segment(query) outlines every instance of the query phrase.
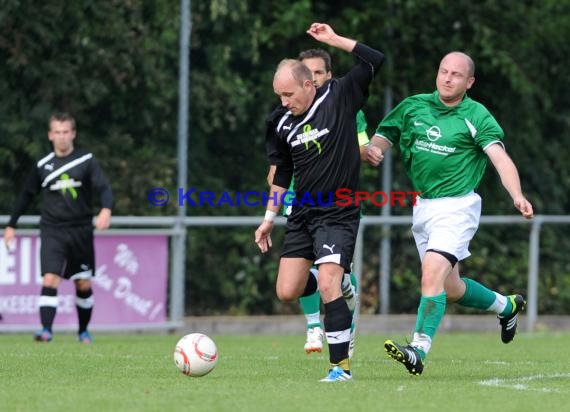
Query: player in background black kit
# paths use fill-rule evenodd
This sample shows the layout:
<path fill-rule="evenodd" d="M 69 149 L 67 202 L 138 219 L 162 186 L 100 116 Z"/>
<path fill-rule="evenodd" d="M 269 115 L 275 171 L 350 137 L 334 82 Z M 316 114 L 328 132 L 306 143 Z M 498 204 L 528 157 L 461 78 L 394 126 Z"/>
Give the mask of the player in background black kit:
<path fill-rule="evenodd" d="M 38 193 L 42 195 L 40 220 L 42 289 L 38 304 L 42 329 L 33 336 L 36 341 L 50 342 L 53 337 L 52 328 L 58 305 L 57 290 L 62 278 L 74 281 L 76 290 L 76 305 L 78 317 L 78 335 L 80 343 L 92 343 L 92 338 L 87 328 L 90 321 L 94 302 L 91 281 L 95 268 L 93 232 L 93 210 L 92 193 L 98 193 L 102 207 L 96 219 L 95 228 L 103 230 L 108 228 L 111 220 L 112 194 L 111 188 L 93 154 L 83 149 L 74 148 L 76 129 L 74 117 L 66 113 L 59 113 L 50 117 L 48 136 L 53 145 L 53 152 L 42 158 L 34 165 L 18 198 L 13 212 L 4 233 L 5 244 L 9 247 L 15 236 L 15 228 L 18 220 Z"/>
<path fill-rule="evenodd" d="M 354 136 L 356 128 L 356 115 L 367 99 L 369 86 L 384 58 L 383 53 L 348 38 L 337 35 L 328 24 L 313 23 L 307 32 L 318 41 L 351 53 L 360 59 L 359 63 L 343 78 L 327 80 L 318 90 L 314 84 L 311 70 L 298 60 L 288 59 L 282 61 L 277 68 L 273 82 L 274 91 L 280 97 L 282 106 L 274 111 L 268 120 L 267 137 L 267 149 L 270 163 L 276 166 L 264 220 L 255 233 L 255 242 L 264 254 L 271 246 L 271 234 L 274 218 L 280 209 L 283 195 L 289 186 L 293 173 L 295 179 L 296 203 L 288 220 L 276 284 L 277 295 L 280 300 L 292 301 L 315 292 L 318 284 L 325 311 L 324 324 L 329 350 L 330 370 L 323 382 L 347 381 L 352 379 L 348 355 L 352 315 L 341 293 L 342 276 L 350 269 L 360 217 L 360 207 L 354 204 L 342 207 L 335 204 L 337 189 L 358 190 L 360 163 L 359 145 Z M 313 263 L 319 267 L 316 279 L 309 270 Z"/>

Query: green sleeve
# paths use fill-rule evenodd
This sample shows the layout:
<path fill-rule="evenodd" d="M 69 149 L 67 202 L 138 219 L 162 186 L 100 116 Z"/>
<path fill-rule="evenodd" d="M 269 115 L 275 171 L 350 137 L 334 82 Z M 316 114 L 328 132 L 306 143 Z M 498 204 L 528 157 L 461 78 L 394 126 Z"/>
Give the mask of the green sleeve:
<path fill-rule="evenodd" d="M 367 131 L 367 127 L 368 125 L 364 114 L 361 109 L 357 114 L 356 119 L 357 128 L 357 133 L 365 132 Z"/>
<path fill-rule="evenodd" d="M 357 136 L 359 144 L 359 146 L 363 146 L 369 143 L 369 137 L 367 133 L 367 127 L 368 125 L 364 114 L 361 109 L 357 114 L 356 120 L 357 128 Z"/>
<path fill-rule="evenodd" d="M 474 131 L 470 129 L 474 127 L 475 131 L 474 135 L 475 143 L 483 150 L 490 145 L 494 143 L 499 143 L 503 145 L 504 133 L 497 121 L 484 106 L 480 105 L 479 108 L 479 115 L 480 119 L 475 126 L 468 124 L 468 126 L 473 134 Z"/>

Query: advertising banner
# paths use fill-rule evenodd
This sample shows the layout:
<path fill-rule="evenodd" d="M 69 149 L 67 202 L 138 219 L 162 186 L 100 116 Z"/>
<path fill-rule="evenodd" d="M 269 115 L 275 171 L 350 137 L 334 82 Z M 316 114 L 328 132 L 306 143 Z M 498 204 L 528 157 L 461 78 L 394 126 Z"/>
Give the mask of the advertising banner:
<path fill-rule="evenodd" d="M 168 252 L 168 235 L 119 235 L 95 235 L 96 275 L 92 280 L 95 303 L 91 324 L 93 328 L 100 326 L 119 329 L 121 325 L 143 325 L 162 324 L 167 320 Z M 40 248 L 40 239 L 38 235 L 16 236 L 14 246 L 9 251 L 4 244 L 0 245 L 0 313 L 3 317 L 0 321 L 0 332 L 4 327 L 29 325 L 39 327 L 38 302 L 41 289 L 41 278 L 39 252 Z M 77 319 L 75 303 L 75 290 L 73 281 L 62 280 L 58 292 L 58 306 L 54 329 L 61 325 L 77 327 Z"/>

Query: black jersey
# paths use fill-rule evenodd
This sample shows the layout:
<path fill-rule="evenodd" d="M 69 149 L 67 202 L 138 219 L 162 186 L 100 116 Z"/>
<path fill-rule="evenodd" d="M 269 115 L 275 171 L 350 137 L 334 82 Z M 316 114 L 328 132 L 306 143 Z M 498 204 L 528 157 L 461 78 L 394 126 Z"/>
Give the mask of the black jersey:
<path fill-rule="evenodd" d="M 293 173 L 295 180 L 295 189 L 298 197 L 309 194 L 313 200 L 324 195 L 327 200 L 330 193 L 336 199 L 335 192 L 342 187 L 356 191 L 359 183 L 360 155 L 358 141 L 354 138 L 356 127 L 356 115 L 363 105 L 368 95 L 368 87 L 376 71 L 383 62 L 383 54 L 357 42 L 353 52 L 362 61 L 342 78 L 329 80 L 318 89 L 314 101 L 306 112 L 298 116 L 293 116 L 291 112 L 282 107 L 277 108 L 269 117 L 266 140 L 267 150 L 270 163 L 277 166 L 273 184 L 287 188 Z"/>
<path fill-rule="evenodd" d="M 18 198 L 8 226 L 15 227 L 18 219 L 25 211 L 30 203 L 38 192 L 42 192 L 41 215 L 41 224 L 51 226 L 74 226 L 91 224 L 93 217 L 93 205 L 92 198 L 93 192 L 97 192 L 100 196 L 101 207 L 112 209 L 112 193 L 111 188 L 93 154 L 85 150 L 75 148 L 72 153 L 64 157 L 57 157 L 53 152 L 39 160 L 28 176 L 24 187 Z"/>

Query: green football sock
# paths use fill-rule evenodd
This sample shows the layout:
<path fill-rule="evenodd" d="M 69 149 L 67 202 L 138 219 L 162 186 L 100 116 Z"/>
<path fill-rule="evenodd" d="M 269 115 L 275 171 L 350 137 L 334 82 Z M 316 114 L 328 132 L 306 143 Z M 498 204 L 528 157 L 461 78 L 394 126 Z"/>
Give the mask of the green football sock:
<path fill-rule="evenodd" d="M 460 278 L 465 284 L 466 287 L 465 294 L 456 302 L 461 305 L 467 307 L 485 310 L 493 304 L 496 298 L 495 293 L 476 281 L 465 277 Z"/>
<path fill-rule="evenodd" d="M 314 315 L 320 313 L 320 293 L 317 289 L 317 291 L 311 295 L 299 298 L 299 300 L 303 313 L 307 317 L 308 321 L 308 326 L 309 328 L 321 325 L 319 320 L 317 323 Z M 312 317 L 315 321 L 308 320 Z"/>
<path fill-rule="evenodd" d="M 466 284 L 466 290 L 464 296 L 459 299 L 457 303 L 463 306 L 482 310 L 495 311 L 499 314 L 511 314 L 513 307 L 511 301 L 505 297 L 489 289 L 473 279 L 462 277 L 461 280 Z"/>
<path fill-rule="evenodd" d="M 421 298 L 416 321 L 415 330 L 416 333 L 428 335 L 431 340 L 434 336 L 444 315 L 446 306 L 446 293 L 444 292 L 438 295 L 428 297 L 422 296 Z"/>
<path fill-rule="evenodd" d="M 358 281 L 354 273 L 352 272 L 350 272 L 350 281 L 356 292 L 357 293 L 359 293 L 359 286 Z M 351 333 L 354 332 L 354 331 L 356 327 L 356 318 L 353 312 L 353 317 L 351 325 Z"/>
<path fill-rule="evenodd" d="M 351 283 L 354 287 L 357 293 L 359 292 L 359 288 L 358 281 L 356 277 L 352 271 L 350 274 L 350 281 Z"/>

